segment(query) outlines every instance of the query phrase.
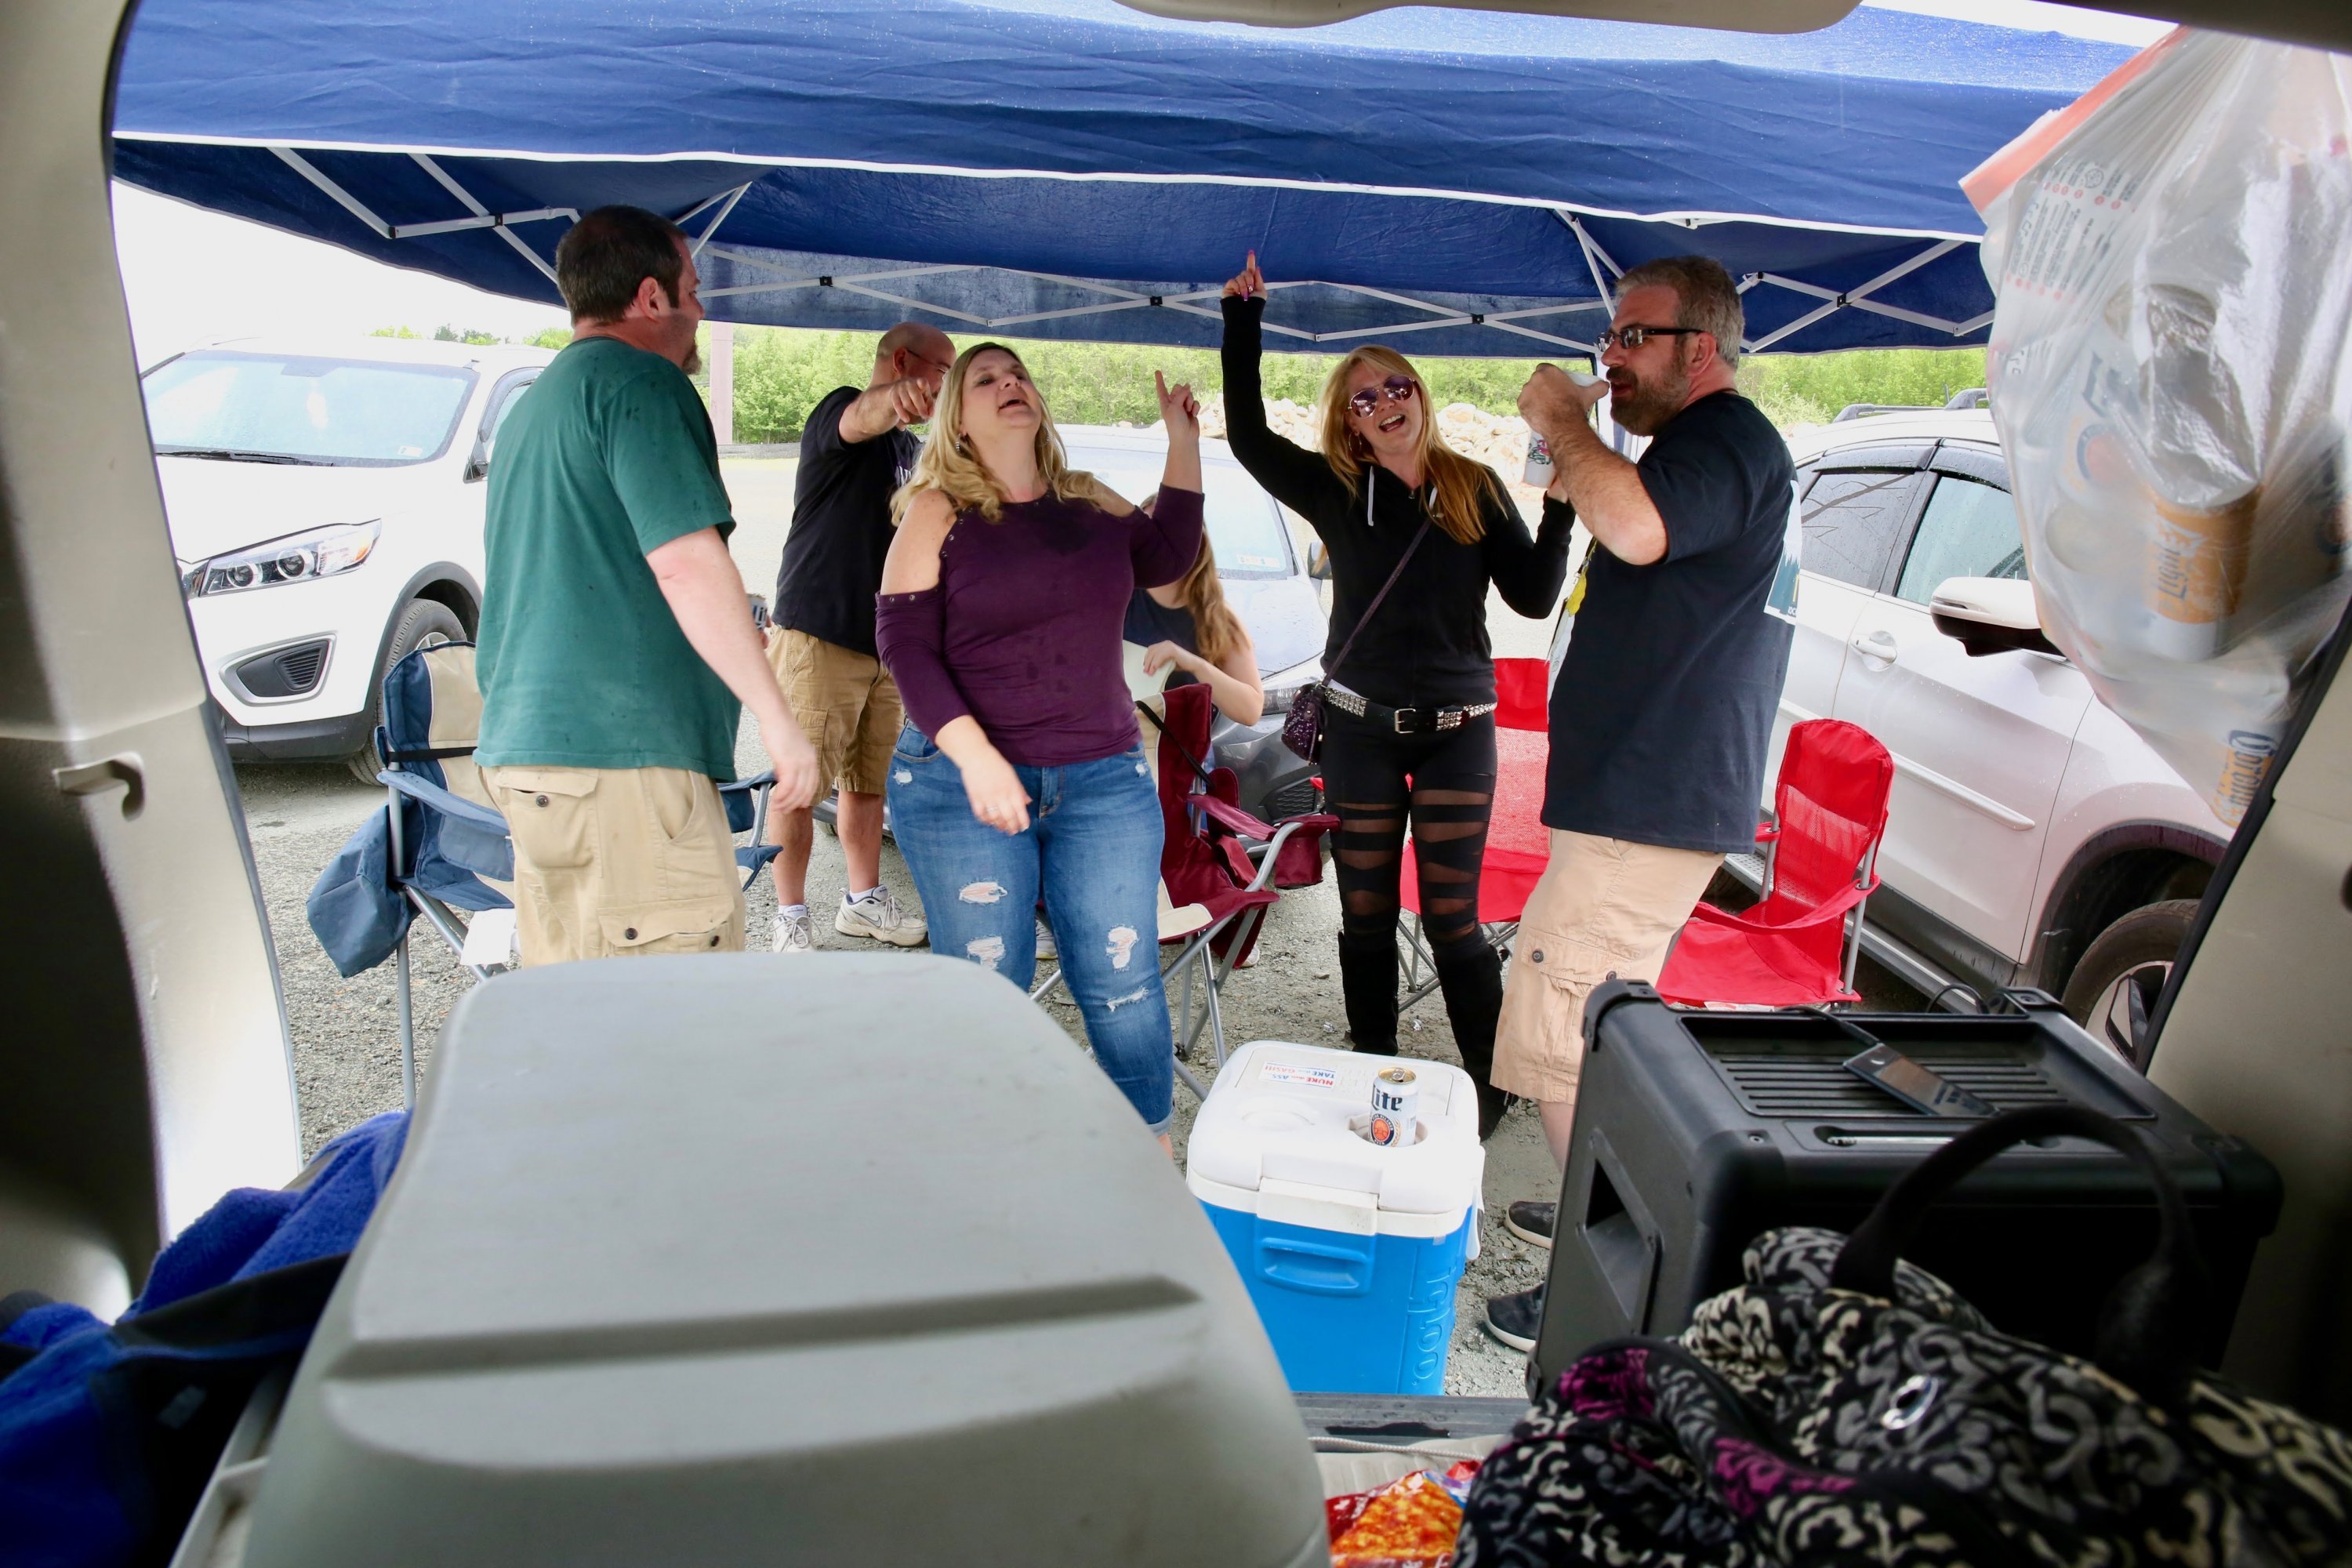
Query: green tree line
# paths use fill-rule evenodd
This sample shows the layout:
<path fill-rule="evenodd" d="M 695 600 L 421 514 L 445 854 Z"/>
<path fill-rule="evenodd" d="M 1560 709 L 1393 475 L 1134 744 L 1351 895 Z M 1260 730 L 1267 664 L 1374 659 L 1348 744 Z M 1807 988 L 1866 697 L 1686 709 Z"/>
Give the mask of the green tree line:
<path fill-rule="evenodd" d="M 1739 387 L 1783 428 L 1826 422 L 1848 404 L 1942 405 L 1956 392 L 1985 384 L 1982 349 L 1857 351 L 1812 356 L 1754 355 L 1741 363 Z M 796 440 L 814 405 L 837 385 L 865 384 L 871 368 L 876 334 L 738 326 L 734 334 L 735 439 L 747 443 Z M 1206 395 L 1221 389 L 1222 374 L 1215 351 L 1127 344 L 1040 342 L 1017 345 L 1059 422 L 1072 424 L 1151 424 L 1159 417 L 1152 377 L 1155 369 Z M 1444 358 L 1414 359 L 1437 406 L 1462 401 L 1496 414 L 1515 413 L 1517 395 L 1538 361 Z M 1262 377 L 1267 397 L 1312 405 L 1340 355 L 1267 354 Z"/>
<path fill-rule="evenodd" d="M 1783 429 L 1824 423 L 1850 403 L 1940 405 L 1957 392 L 1985 384 L 1982 349 L 1853 351 L 1817 355 L 1750 355 L 1738 367 L 1739 388 Z M 734 333 L 734 430 L 739 443 L 795 441 L 814 405 L 837 385 L 866 384 L 878 334 L 740 326 Z M 1223 380 L 1215 351 L 1113 343 L 1036 342 L 1018 345 L 1058 420 L 1066 424 L 1147 426 L 1159 418 L 1152 372 L 1190 383 L 1204 396 L 1218 391 Z M 1517 395 L 1538 361 L 1417 357 L 1415 361 L 1438 406 L 1462 401 L 1496 414 L 1515 413 Z M 1266 396 L 1312 405 L 1340 355 L 1270 353 L 1263 363 Z M 571 334 L 558 327 L 520 341 L 546 348 L 562 348 Z M 443 327 L 431 335 L 446 340 L 492 342 L 489 334 Z M 416 337 L 409 328 L 384 328 L 377 335 Z M 707 371 L 696 380 L 707 390 Z"/>

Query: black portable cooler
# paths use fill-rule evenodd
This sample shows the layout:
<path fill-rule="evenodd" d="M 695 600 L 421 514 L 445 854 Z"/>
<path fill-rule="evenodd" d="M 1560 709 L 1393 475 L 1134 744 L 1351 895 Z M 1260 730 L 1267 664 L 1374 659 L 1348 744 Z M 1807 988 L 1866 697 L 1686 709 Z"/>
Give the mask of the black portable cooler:
<path fill-rule="evenodd" d="M 1801 1224 L 1850 1233 L 1895 1180 L 1970 1122 L 1927 1116 L 1843 1065 L 1867 1047 L 1830 1020 L 1813 1014 L 1682 1011 L 1666 1006 L 1649 985 L 1612 980 L 1593 993 L 1586 1016 L 1587 1051 L 1530 1387 L 1542 1387 L 1589 1345 L 1618 1336 L 1679 1332 L 1697 1303 L 1740 1282 L 1741 1251 L 1761 1231 Z M 2009 1013 L 1845 1015 L 1849 1022 L 2000 1110 L 2068 1101 L 2124 1120 L 2147 1136 L 2185 1192 L 2213 1289 L 2204 1359 L 2219 1361 L 2257 1242 L 2275 1225 L 2282 1198 L 2277 1172 L 2252 1147 L 2207 1127 L 2084 1033 L 2045 993 L 2016 990 Z M 2124 1157 L 2087 1141 L 2062 1137 L 2005 1152 L 1935 1206 L 1905 1256 L 1947 1280 L 2003 1331 L 2087 1356 L 2095 1316 L 2112 1284 L 2151 1255 L 2157 1229 L 2153 1194 Z"/>

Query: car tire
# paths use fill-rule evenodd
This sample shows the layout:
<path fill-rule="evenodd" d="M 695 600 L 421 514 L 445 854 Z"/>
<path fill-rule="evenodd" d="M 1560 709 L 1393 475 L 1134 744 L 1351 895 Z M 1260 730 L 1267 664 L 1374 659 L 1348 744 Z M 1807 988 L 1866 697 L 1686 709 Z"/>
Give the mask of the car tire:
<path fill-rule="evenodd" d="M 2068 1015 L 2127 1064 L 2145 1072 L 2146 1030 L 2166 982 L 2188 936 L 2200 905 L 2196 900 L 2175 900 L 2135 909 L 2108 926 L 2090 945 L 2070 976 L 2062 1003 Z"/>
<path fill-rule="evenodd" d="M 455 611 L 436 601 L 418 597 L 405 602 L 394 617 L 383 660 L 370 685 L 369 735 L 363 746 L 346 760 L 352 773 L 363 783 L 373 784 L 385 765 L 376 748 L 375 732 L 383 722 L 382 701 L 383 682 L 390 668 L 403 658 L 420 647 L 465 639 L 468 634 Z"/>

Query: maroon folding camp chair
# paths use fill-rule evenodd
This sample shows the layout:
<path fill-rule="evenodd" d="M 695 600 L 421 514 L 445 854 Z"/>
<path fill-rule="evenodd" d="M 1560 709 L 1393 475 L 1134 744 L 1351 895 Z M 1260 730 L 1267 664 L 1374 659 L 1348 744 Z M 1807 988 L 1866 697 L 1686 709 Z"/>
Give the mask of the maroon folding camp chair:
<path fill-rule="evenodd" d="M 1684 928 L 1655 986 L 1665 1001 L 1690 1006 L 1770 1007 L 1853 1004 L 1860 999 L 1853 984 L 1867 896 L 1877 888 L 1874 860 L 1886 826 L 1894 767 L 1889 752 L 1869 731 L 1844 721 L 1812 719 L 1791 727 L 1776 785 L 1774 818 L 1759 829 L 1759 843 L 1766 857 L 1764 896 L 1752 909 L 1736 915 L 1702 902 Z"/>

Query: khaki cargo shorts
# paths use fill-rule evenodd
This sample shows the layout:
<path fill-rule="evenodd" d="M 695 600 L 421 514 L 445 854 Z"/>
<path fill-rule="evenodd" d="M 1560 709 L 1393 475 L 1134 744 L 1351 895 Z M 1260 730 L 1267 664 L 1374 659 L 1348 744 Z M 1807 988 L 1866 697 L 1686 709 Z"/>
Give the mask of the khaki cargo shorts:
<path fill-rule="evenodd" d="M 877 658 L 828 643 L 803 632 L 778 628 L 769 636 L 768 655 L 790 710 L 815 751 L 821 791 L 828 792 L 835 785 L 849 792 L 877 795 L 885 794 L 888 758 L 903 723 L 903 709 L 898 690 Z"/>
<path fill-rule="evenodd" d="M 1723 858 L 1718 853 L 1671 848 L 1550 829 L 1549 865 L 1526 904 L 1508 967 L 1491 1077 L 1495 1087 L 1538 1102 L 1573 1103 L 1581 1072 L 1583 1011 L 1591 992 L 1608 977 L 1655 980 L 1674 942 Z"/>
<path fill-rule="evenodd" d="M 557 766 L 509 765 L 480 770 L 492 802 L 509 824 L 516 852 L 515 903 L 521 963 L 534 965 L 614 955 L 741 951 L 745 944 L 745 905 L 730 834 L 716 783 L 704 773 L 666 767 L 607 770 Z"/>

